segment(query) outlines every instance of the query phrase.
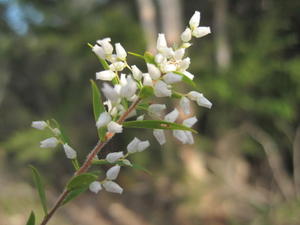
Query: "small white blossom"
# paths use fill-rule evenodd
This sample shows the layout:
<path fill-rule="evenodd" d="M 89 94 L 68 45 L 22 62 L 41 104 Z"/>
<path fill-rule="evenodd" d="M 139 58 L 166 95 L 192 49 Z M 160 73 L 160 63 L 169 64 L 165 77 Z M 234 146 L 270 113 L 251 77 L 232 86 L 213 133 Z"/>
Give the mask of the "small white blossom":
<path fill-rule="evenodd" d="M 106 172 L 106 178 L 109 180 L 115 180 L 117 177 L 120 171 L 120 168 L 122 168 L 118 165 L 116 165 L 112 167 Z"/>
<path fill-rule="evenodd" d="M 195 117 L 191 117 L 189 118 L 184 120 L 183 123 L 184 126 L 191 127 L 199 120 L 194 116 Z"/>
<path fill-rule="evenodd" d="M 167 58 L 170 58 L 174 56 L 174 52 L 172 48 L 165 48 L 160 51 L 163 56 Z"/>
<path fill-rule="evenodd" d="M 183 57 L 185 53 L 185 49 L 184 48 L 180 48 L 174 52 L 174 58 L 177 60 L 181 60 Z"/>
<path fill-rule="evenodd" d="M 66 143 L 63 145 L 63 146 L 65 153 L 68 159 L 75 159 L 77 156 L 77 154 L 75 150 Z"/>
<path fill-rule="evenodd" d="M 102 112 L 99 117 L 96 123 L 96 126 L 98 129 L 105 126 L 111 121 L 111 117 L 109 113 L 107 112 Z"/>
<path fill-rule="evenodd" d="M 197 27 L 194 31 L 193 29 L 192 35 L 197 38 L 200 38 L 207 35 L 211 33 L 210 27 Z"/>
<path fill-rule="evenodd" d="M 122 125 L 119 124 L 113 121 L 112 121 L 108 123 L 107 128 L 109 132 L 116 133 L 122 133 L 123 130 Z"/>
<path fill-rule="evenodd" d="M 161 145 L 165 144 L 166 142 L 166 138 L 163 130 L 161 129 L 154 129 L 153 132 L 153 134 L 156 139 L 159 143 Z"/>
<path fill-rule="evenodd" d="M 110 70 L 115 71 L 121 71 L 126 67 L 125 63 L 118 61 L 116 62 L 115 62 L 109 65 Z"/>
<path fill-rule="evenodd" d="M 138 145 L 138 152 L 142 152 L 143 151 L 150 146 L 150 142 L 148 141 L 140 141 L 140 143 Z"/>
<path fill-rule="evenodd" d="M 154 65 L 149 63 L 147 63 L 148 72 L 152 79 L 155 80 L 159 79 L 161 75 L 161 73 L 159 69 Z"/>
<path fill-rule="evenodd" d="M 179 75 L 171 72 L 163 76 L 163 80 L 168 84 L 171 84 L 179 82 L 182 80 L 182 76 Z"/>
<path fill-rule="evenodd" d="M 184 113 L 185 114 L 187 115 L 190 114 L 190 102 L 188 98 L 184 97 L 183 96 L 180 100 L 180 106 Z"/>
<path fill-rule="evenodd" d="M 164 118 L 164 120 L 168 122 L 173 122 L 171 123 L 175 122 L 179 115 L 179 111 L 175 108 L 174 110 L 167 114 Z"/>
<path fill-rule="evenodd" d="M 135 65 L 134 65 L 131 67 L 132 71 L 132 72 L 134 79 L 138 80 L 142 80 L 141 79 L 143 75 L 140 69 Z"/>
<path fill-rule="evenodd" d="M 131 162 L 127 159 L 125 159 L 121 161 L 126 165 L 129 166 L 133 167 L 132 166 Z"/>
<path fill-rule="evenodd" d="M 90 191 L 95 193 L 96 195 L 101 189 L 102 191 L 102 187 L 100 182 L 96 181 L 92 182 L 89 186 L 89 189 Z"/>
<path fill-rule="evenodd" d="M 40 147 L 43 148 L 53 148 L 57 146 L 58 142 L 59 142 L 57 138 L 53 137 L 49 137 L 51 138 L 48 138 L 40 142 Z"/>
<path fill-rule="evenodd" d="M 212 103 L 207 99 L 202 95 L 204 94 L 194 91 L 190 91 L 192 92 L 189 92 L 187 96 L 193 101 L 196 101 L 199 106 L 202 106 L 210 109 L 212 107 Z"/>
<path fill-rule="evenodd" d="M 138 146 L 141 141 L 137 138 L 135 137 L 127 146 L 127 151 L 130 153 L 134 153 L 138 151 Z"/>
<path fill-rule="evenodd" d="M 106 159 L 109 163 L 113 163 L 115 162 L 121 158 L 125 156 L 124 155 L 122 151 L 118 152 L 109 153 L 106 157 Z"/>
<path fill-rule="evenodd" d="M 104 189 L 109 192 L 115 193 L 122 194 L 123 190 L 118 184 L 112 181 L 105 181 L 103 184 Z"/>
<path fill-rule="evenodd" d="M 31 125 L 33 128 L 40 130 L 44 130 L 48 125 L 45 121 L 33 121 Z"/>
<path fill-rule="evenodd" d="M 193 133 L 189 131 L 185 131 L 186 140 L 186 144 L 194 144 L 194 139 L 192 134 Z"/>
<path fill-rule="evenodd" d="M 105 53 L 103 49 L 103 48 L 96 44 L 96 45 L 93 46 L 92 51 L 99 57 L 103 59 L 105 59 Z"/>
<path fill-rule="evenodd" d="M 132 78 L 131 76 L 128 76 L 126 80 L 127 80 L 127 84 L 123 86 L 122 87 L 120 91 L 120 95 L 123 97 L 130 98 L 136 93 L 137 87 L 136 83 Z"/>
<path fill-rule="evenodd" d="M 185 30 L 181 35 L 181 40 L 184 42 L 189 42 L 190 41 L 192 36 L 192 32 L 190 28 L 186 28 Z"/>
<path fill-rule="evenodd" d="M 107 81 L 111 81 L 116 75 L 113 71 L 109 70 L 103 70 L 105 71 L 97 72 L 96 75 L 96 79 Z"/>
<path fill-rule="evenodd" d="M 157 45 L 157 49 L 160 51 L 166 48 L 167 48 L 167 42 L 165 36 L 165 34 L 160 33 L 159 35 L 158 33 Z"/>
<path fill-rule="evenodd" d="M 119 95 L 115 89 L 108 84 L 106 83 L 104 83 L 103 86 L 102 91 L 107 99 L 109 99 L 112 103 L 113 101 L 113 103 L 118 101 L 119 99 Z"/>
<path fill-rule="evenodd" d="M 188 139 L 184 131 L 182 130 L 173 130 L 173 136 L 178 139 L 178 140 L 184 144 L 186 144 L 188 141 Z"/>
<path fill-rule="evenodd" d="M 166 105 L 164 104 L 151 104 L 148 108 L 148 112 L 153 115 L 159 117 L 161 116 L 163 112 L 166 108 Z"/>
<path fill-rule="evenodd" d="M 180 60 L 179 67 L 182 72 L 183 71 L 184 71 L 189 68 L 190 64 L 190 59 L 191 58 L 188 57 L 184 58 L 181 62 Z"/>
<path fill-rule="evenodd" d="M 144 86 L 148 86 L 152 87 L 153 86 L 153 82 L 151 76 L 150 77 L 149 73 L 143 73 L 143 84 Z"/>
<path fill-rule="evenodd" d="M 170 89 L 169 89 L 167 84 L 164 82 L 160 80 L 158 80 L 155 85 L 154 88 L 154 95 L 157 97 L 168 97 L 172 95 L 172 93 Z"/>
<path fill-rule="evenodd" d="M 144 119 L 144 114 L 143 114 L 139 116 L 138 116 L 136 120 L 139 121 L 145 120 Z"/>
<path fill-rule="evenodd" d="M 161 64 L 160 67 L 161 71 L 164 73 L 172 72 L 176 70 L 177 68 L 177 66 L 171 62 L 165 62 Z"/>
<path fill-rule="evenodd" d="M 166 61 L 166 58 L 161 54 L 159 53 L 155 55 L 155 62 L 159 64 L 160 64 Z"/>
<path fill-rule="evenodd" d="M 103 49 L 106 55 L 111 55 L 113 51 L 113 47 L 110 43 L 111 39 L 109 38 L 105 38 L 101 40 L 98 40 L 97 42 L 100 46 L 101 44 L 101 46 Z"/>
<path fill-rule="evenodd" d="M 189 24 L 192 30 L 193 29 L 194 29 L 198 27 L 200 23 L 200 13 L 199 11 L 195 11 L 195 12 L 191 18 L 189 22 Z"/>
<path fill-rule="evenodd" d="M 52 130 L 54 134 L 58 136 L 59 135 L 61 135 L 61 131 L 57 128 L 55 128 Z"/>
<path fill-rule="evenodd" d="M 122 60 L 125 60 L 127 56 L 127 54 L 125 50 L 121 44 L 120 43 L 116 43 L 115 45 L 117 57 Z"/>

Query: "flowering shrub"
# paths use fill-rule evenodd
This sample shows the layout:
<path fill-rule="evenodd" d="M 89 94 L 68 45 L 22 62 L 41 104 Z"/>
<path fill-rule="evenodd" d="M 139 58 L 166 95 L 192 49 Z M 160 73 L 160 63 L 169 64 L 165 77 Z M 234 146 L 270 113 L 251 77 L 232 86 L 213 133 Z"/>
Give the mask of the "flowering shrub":
<path fill-rule="evenodd" d="M 93 97 L 93 108 L 99 140 L 95 147 L 90 152 L 85 161 L 81 164 L 77 158 L 77 154 L 55 120 L 45 121 L 32 121 L 32 127 L 40 130 L 49 129 L 54 135 L 40 142 L 40 148 L 53 148 L 61 144 L 68 159 L 72 161 L 75 171 L 74 175 L 68 183 L 52 209 L 48 212 L 44 190 L 38 170 L 32 167 L 35 182 L 38 189 L 45 215 L 41 225 L 46 224 L 57 209 L 88 189 L 96 194 L 103 189 L 106 191 L 121 194 L 124 190 L 116 181 L 121 168 L 125 166 L 137 168 L 135 164 L 129 161 L 130 155 L 146 150 L 150 145 L 149 140 L 141 140 L 136 137 L 127 145 L 127 149 L 122 151 L 109 153 L 105 159 L 98 159 L 97 154 L 116 133 L 122 133 L 124 128 L 146 128 L 153 129 L 153 134 L 158 143 L 162 145 L 166 143 L 165 130 L 172 130 L 174 137 L 184 144 L 194 144 L 192 132 L 196 132 L 191 128 L 197 121 L 197 118 L 190 113 L 190 101 L 194 101 L 200 106 L 211 108 L 212 103 L 196 90 L 185 94 L 176 91 L 175 84 L 182 82 L 194 86 L 194 75 L 188 71 L 190 64 L 190 58 L 185 56 L 186 49 L 192 46 L 191 41 L 192 37 L 199 38 L 210 33 L 210 27 L 200 27 L 200 14 L 197 10 L 189 21 L 189 25 L 181 35 L 181 43 L 175 47 L 168 47 L 166 39 L 164 34 L 159 34 L 157 41 L 157 52 L 154 56 L 148 52 L 143 55 L 126 51 L 120 43 L 116 43 L 114 48 L 109 37 L 97 41 L 95 45 L 89 45 L 100 61 L 105 70 L 96 73 L 96 79 L 103 81 L 101 90 L 106 99 L 102 104 L 101 94 L 96 83 L 91 81 Z M 154 99 L 164 97 L 179 99 L 179 107 L 172 110 L 165 115 L 163 111 L 167 110 L 166 104 L 156 104 Z M 98 175 L 87 171 L 93 165 L 102 165 L 107 163 L 112 167 L 107 170 L 105 178 L 100 179 Z M 128 54 L 141 58 L 146 62 L 147 72 L 143 72 L 135 65 L 130 65 L 127 60 Z M 180 124 L 176 123 L 179 113 L 179 108 L 189 117 Z M 26 224 L 30 225 L 35 224 L 35 218 L 33 212 Z M 148 100 L 152 97 L 151 104 Z M 130 121 L 125 121 L 130 118 Z"/>

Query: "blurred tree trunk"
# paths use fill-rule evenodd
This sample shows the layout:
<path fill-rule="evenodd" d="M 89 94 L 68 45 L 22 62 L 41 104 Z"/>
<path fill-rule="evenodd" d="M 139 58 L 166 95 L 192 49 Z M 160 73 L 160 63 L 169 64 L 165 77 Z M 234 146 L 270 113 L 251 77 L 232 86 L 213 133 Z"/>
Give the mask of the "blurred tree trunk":
<path fill-rule="evenodd" d="M 216 50 L 215 53 L 216 62 L 219 70 L 222 70 L 227 69 L 230 64 L 231 60 L 231 51 L 230 46 L 228 42 L 227 21 L 228 0 L 215 0 L 214 3 L 214 30 L 213 30 L 215 41 Z"/>
<path fill-rule="evenodd" d="M 141 23 L 144 33 L 145 38 L 147 43 L 147 50 L 153 52 L 155 51 L 156 43 L 157 32 L 156 21 L 157 15 L 155 7 L 153 0 L 137 0 L 138 11 Z"/>

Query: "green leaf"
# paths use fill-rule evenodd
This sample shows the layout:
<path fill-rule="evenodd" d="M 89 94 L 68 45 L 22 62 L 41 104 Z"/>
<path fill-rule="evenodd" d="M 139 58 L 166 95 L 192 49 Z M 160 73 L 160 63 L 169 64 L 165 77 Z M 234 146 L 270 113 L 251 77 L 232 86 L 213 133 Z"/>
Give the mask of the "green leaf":
<path fill-rule="evenodd" d="M 152 64 L 156 65 L 155 59 L 153 55 L 149 52 L 145 52 L 144 54 L 144 58 L 146 62 Z"/>
<path fill-rule="evenodd" d="M 51 122 L 53 122 L 55 126 L 56 127 L 60 130 L 61 134 L 59 135 L 63 142 L 65 143 L 69 143 L 69 139 L 65 134 L 64 130 L 63 130 L 58 122 L 53 118 L 52 117 Z"/>
<path fill-rule="evenodd" d="M 135 56 L 139 58 L 144 59 L 144 56 L 137 53 L 132 52 L 128 52 L 128 54 Z"/>
<path fill-rule="evenodd" d="M 179 99 L 183 97 L 184 95 L 178 92 L 174 91 L 172 91 L 172 96 L 170 97 Z"/>
<path fill-rule="evenodd" d="M 33 211 L 31 211 L 31 213 L 27 221 L 26 225 L 35 225 L 35 215 Z"/>
<path fill-rule="evenodd" d="M 190 131 L 194 133 L 198 133 L 195 130 L 180 124 L 174 123 L 158 120 L 144 120 L 140 121 L 128 121 L 123 123 L 123 127 L 132 128 L 143 128 L 158 129 L 177 130 L 183 130 Z"/>
<path fill-rule="evenodd" d="M 146 173 L 150 175 L 152 175 L 152 173 L 148 170 L 141 166 L 137 164 L 133 164 L 132 162 L 132 168 L 136 169 L 141 170 Z"/>
<path fill-rule="evenodd" d="M 153 96 L 154 91 L 153 88 L 153 87 L 148 86 L 144 86 L 141 90 L 139 94 L 139 97 L 143 99 L 149 97 Z"/>
<path fill-rule="evenodd" d="M 62 205 L 63 205 L 74 199 L 80 195 L 81 193 L 85 192 L 88 188 L 89 187 L 85 187 L 81 188 L 75 189 L 69 192 L 69 193 L 62 203 Z"/>
<path fill-rule="evenodd" d="M 75 177 L 74 177 L 68 182 L 67 186 L 67 190 L 69 190 L 71 191 L 76 189 L 85 188 L 89 186 L 91 182 L 95 181 L 98 177 L 94 174 L 90 173 L 84 173 L 79 175 Z"/>
<path fill-rule="evenodd" d="M 105 108 L 103 104 L 102 105 L 101 94 L 96 84 L 93 80 L 90 80 L 92 88 L 93 107 L 93 109 L 95 121 L 97 121 L 101 113 L 105 111 Z M 106 128 L 104 127 L 99 129 L 98 130 L 98 136 L 100 140 L 103 140 L 104 136 L 105 138 Z"/>
<path fill-rule="evenodd" d="M 44 211 L 45 215 L 47 215 L 47 211 L 46 198 L 44 187 L 41 177 L 38 171 L 35 167 L 31 166 L 29 167 L 31 168 L 34 181 L 35 184 L 38 191 L 39 197 Z"/>
<path fill-rule="evenodd" d="M 173 73 L 177 74 L 182 76 L 182 81 L 189 85 L 193 86 L 194 88 L 196 86 L 195 82 L 189 78 L 184 74 L 179 72 L 174 71 Z"/>

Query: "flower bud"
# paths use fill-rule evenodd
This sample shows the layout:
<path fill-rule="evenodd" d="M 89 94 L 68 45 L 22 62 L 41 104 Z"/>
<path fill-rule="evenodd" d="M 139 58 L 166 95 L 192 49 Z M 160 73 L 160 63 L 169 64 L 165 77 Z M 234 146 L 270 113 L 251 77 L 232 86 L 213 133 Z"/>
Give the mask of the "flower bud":
<path fill-rule="evenodd" d="M 118 184 L 112 181 L 105 181 L 103 184 L 104 189 L 109 192 L 115 193 L 122 194 L 123 190 Z"/>
<path fill-rule="evenodd" d="M 186 140 L 186 144 L 194 144 L 194 139 L 192 134 L 193 133 L 189 131 L 185 131 Z"/>
<path fill-rule="evenodd" d="M 127 54 L 125 50 L 121 44 L 120 43 L 116 43 L 115 45 L 117 57 L 122 60 L 125 60 L 127 56 Z"/>
<path fill-rule="evenodd" d="M 178 60 L 182 59 L 185 53 L 185 49 L 184 48 L 180 48 L 174 52 L 174 57 L 177 61 Z"/>
<path fill-rule="evenodd" d="M 165 60 L 166 62 L 166 58 L 161 54 L 159 53 L 155 55 L 155 62 L 158 64 L 160 64 L 164 62 Z"/>
<path fill-rule="evenodd" d="M 125 156 L 124 155 L 122 151 L 118 152 L 109 153 L 106 157 L 106 159 L 109 163 L 113 163 L 117 161 L 121 158 Z"/>
<path fill-rule="evenodd" d="M 166 142 L 166 140 L 164 132 L 162 129 L 154 129 L 153 132 L 153 134 L 156 139 L 159 143 L 161 145 L 165 144 Z"/>
<path fill-rule="evenodd" d="M 75 150 L 66 143 L 66 144 L 63 145 L 64 150 L 67 158 L 70 159 L 75 159 L 77 156 L 77 154 Z"/>
<path fill-rule="evenodd" d="M 173 130 L 173 136 L 177 139 L 184 144 L 186 144 L 188 141 L 187 137 L 184 131 L 182 130 Z"/>
<path fill-rule="evenodd" d="M 158 80 L 155 85 L 154 88 L 154 95 L 157 97 L 168 97 L 172 95 L 172 93 L 170 89 L 168 89 L 168 85 L 162 81 L 160 80 Z"/>
<path fill-rule="evenodd" d="M 138 146 L 141 141 L 137 138 L 135 137 L 127 146 L 127 151 L 130 153 L 134 153 L 138 151 Z"/>
<path fill-rule="evenodd" d="M 59 141 L 58 142 L 57 138 L 53 137 L 49 138 L 48 138 L 40 142 L 40 147 L 43 148 L 52 148 L 56 147 Z"/>
<path fill-rule="evenodd" d="M 119 124 L 113 121 L 112 121 L 108 123 L 107 127 L 109 132 L 114 133 L 122 133 L 123 130 L 122 125 Z"/>
<path fill-rule="evenodd" d="M 57 128 L 55 128 L 52 130 L 53 132 L 56 136 L 61 135 L 61 131 Z"/>
<path fill-rule="evenodd" d="M 44 130 L 48 125 L 45 121 L 33 121 L 31 125 L 33 128 L 40 130 Z"/>
<path fill-rule="evenodd" d="M 199 106 L 202 106 L 210 109 L 212 107 L 212 103 L 207 99 L 202 95 L 204 94 L 194 91 L 190 91 L 192 92 L 189 92 L 187 96 L 193 101 L 196 101 Z"/>
<path fill-rule="evenodd" d="M 113 47 L 110 43 L 111 39 L 109 38 L 105 38 L 101 40 L 98 40 L 97 42 L 100 46 L 101 44 L 101 46 L 103 49 L 105 54 L 107 55 L 111 55 L 113 51 Z"/>
<path fill-rule="evenodd" d="M 182 76 L 179 75 L 171 72 L 167 73 L 167 74 L 163 76 L 163 80 L 168 84 L 171 84 L 179 82 L 182 80 Z"/>
<path fill-rule="evenodd" d="M 144 119 L 144 114 L 143 114 L 139 116 L 138 116 L 136 120 L 139 121 L 145 120 Z"/>
<path fill-rule="evenodd" d="M 197 27 L 192 33 L 194 37 L 199 38 L 200 38 L 207 35 L 211 33 L 210 27 Z"/>
<path fill-rule="evenodd" d="M 112 167 L 106 172 L 106 178 L 109 180 L 114 180 L 116 179 L 118 175 L 120 170 L 120 166 L 118 165 L 116 165 Z"/>
<path fill-rule="evenodd" d="M 126 80 L 128 82 L 126 82 L 127 84 L 122 87 L 120 91 L 120 95 L 123 97 L 125 97 L 129 99 L 130 98 L 134 95 L 135 95 L 137 88 L 136 82 L 133 80 L 131 76 L 128 76 Z"/>
<path fill-rule="evenodd" d="M 121 71 L 126 67 L 125 63 L 118 61 L 116 62 L 115 62 L 109 65 L 110 70 L 115 71 Z"/>
<path fill-rule="evenodd" d="M 102 59 L 105 59 L 105 53 L 103 49 L 103 48 L 96 44 L 96 45 L 93 46 L 92 50 L 96 55 Z"/>
<path fill-rule="evenodd" d="M 184 113 L 186 115 L 190 114 L 190 102 L 188 98 L 184 97 L 183 96 L 180 100 L 180 106 Z"/>
<path fill-rule="evenodd" d="M 109 113 L 107 112 L 102 112 L 99 117 L 96 123 L 96 126 L 98 129 L 105 126 L 111 121 L 111 117 Z"/>
<path fill-rule="evenodd" d="M 134 65 L 130 68 L 132 68 L 132 72 L 134 79 L 138 80 L 142 80 L 141 79 L 143 75 L 139 68 L 135 65 Z"/>
<path fill-rule="evenodd" d="M 147 66 L 149 74 L 153 80 L 156 80 L 160 78 L 161 74 L 160 70 L 154 65 L 149 63 L 147 63 Z"/>
<path fill-rule="evenodd" d="M 150 142 L 148 141 L 140 141 L 138 145 L 138 152 L 142 152 L 143 151 L 150 146 Z"/>
<path fill-rule="evenodd" d="M 89 189 L 90 191 L 95 193 L 96 195 L 101 189 L 102 191 L 102 187 L 100 182 L 99 181 L 95 181 L 93 182 L 89 185 Z"/>
<path fill-rule="evenodd" d="M 148 86 L 152 87 L 153 86 L 153 82 L 151 76 L 150 77 L 149 73 L 143 73 L 143 84 L 144 86 Z"/>
<path fill-rule="evenodd" d="M 96 75 L 96 79 L 107 81 L 111 81 L 116 75 L 113 71 L 109 70 L 103 70 L 105 71 L 97 72 Z"/>
<path fill-rule="evenodd" d="M 167 42 L 165 36 L 165 34 L 160 33 L 159 35 L 158 33 L 157 46 L 158 51 L 160 51 L 164 49 L 165 48 L 167 48 Z"/>
<path fill-rule="evenodd" d="M 190 59 L 191 58 L 187 57 L 181 61 L 179 65 L 180 70 L 183 71 L 184 71 L 189 68 L 190 64 Z"/>
<path fill-rule="evenodd" d="M 175 122 L 179 115 L 179 111 L 175 108 L 174 110 L 167 114 L 164 118 L 164 120 L 168 122 L 173 122 L 171 123 Z"/>
<path fill-rule="evenodd" d="M 193 29 L 194 29 L 198 27 L 200 23 L 200 13 L 199 11 L 195 11 L 194 15 L 192 16 L 189 22 L 189 24 L 192 30 Z"/>
<path fill-rule="evenodd" d="M 184 120 L 183 123 L 184 126 L 191 127 L 199 120 L 194 116 L 195 117 L 191 117 L 189 118 Z"/>
<path fill-rule="evenodd" d="M 130 161 L 126 159 L 122 160 L 122 161 L 125 165 L 133 167 L 132 166 L 132 165 Z"/>
<path fill-rule="evenodd" d="M 189 42 L 191 40 L 192 34 L 191 29 L 190 28 L 186 28 L 185 30 L 181 35 L 181 40 L 184 42 Z"/>
<path fill-rule="evenodd" d="M 117 102 L 118 102 L 119 98 L 119 95 L 114 88 L 112 88 L 109 84 L 105 83 L 103 85 L 102 91 L 107 99 L 114 103 Z"/>
<path fill-rule="evenodd" d="M 148 111 L 151 115 L 152 114 L 157 117 L 160 117 L 162 114 L 163 110 L 167 109 L 166 108 L 166 105 L 164 104 L 152 104 L 148 107 Z"/>

